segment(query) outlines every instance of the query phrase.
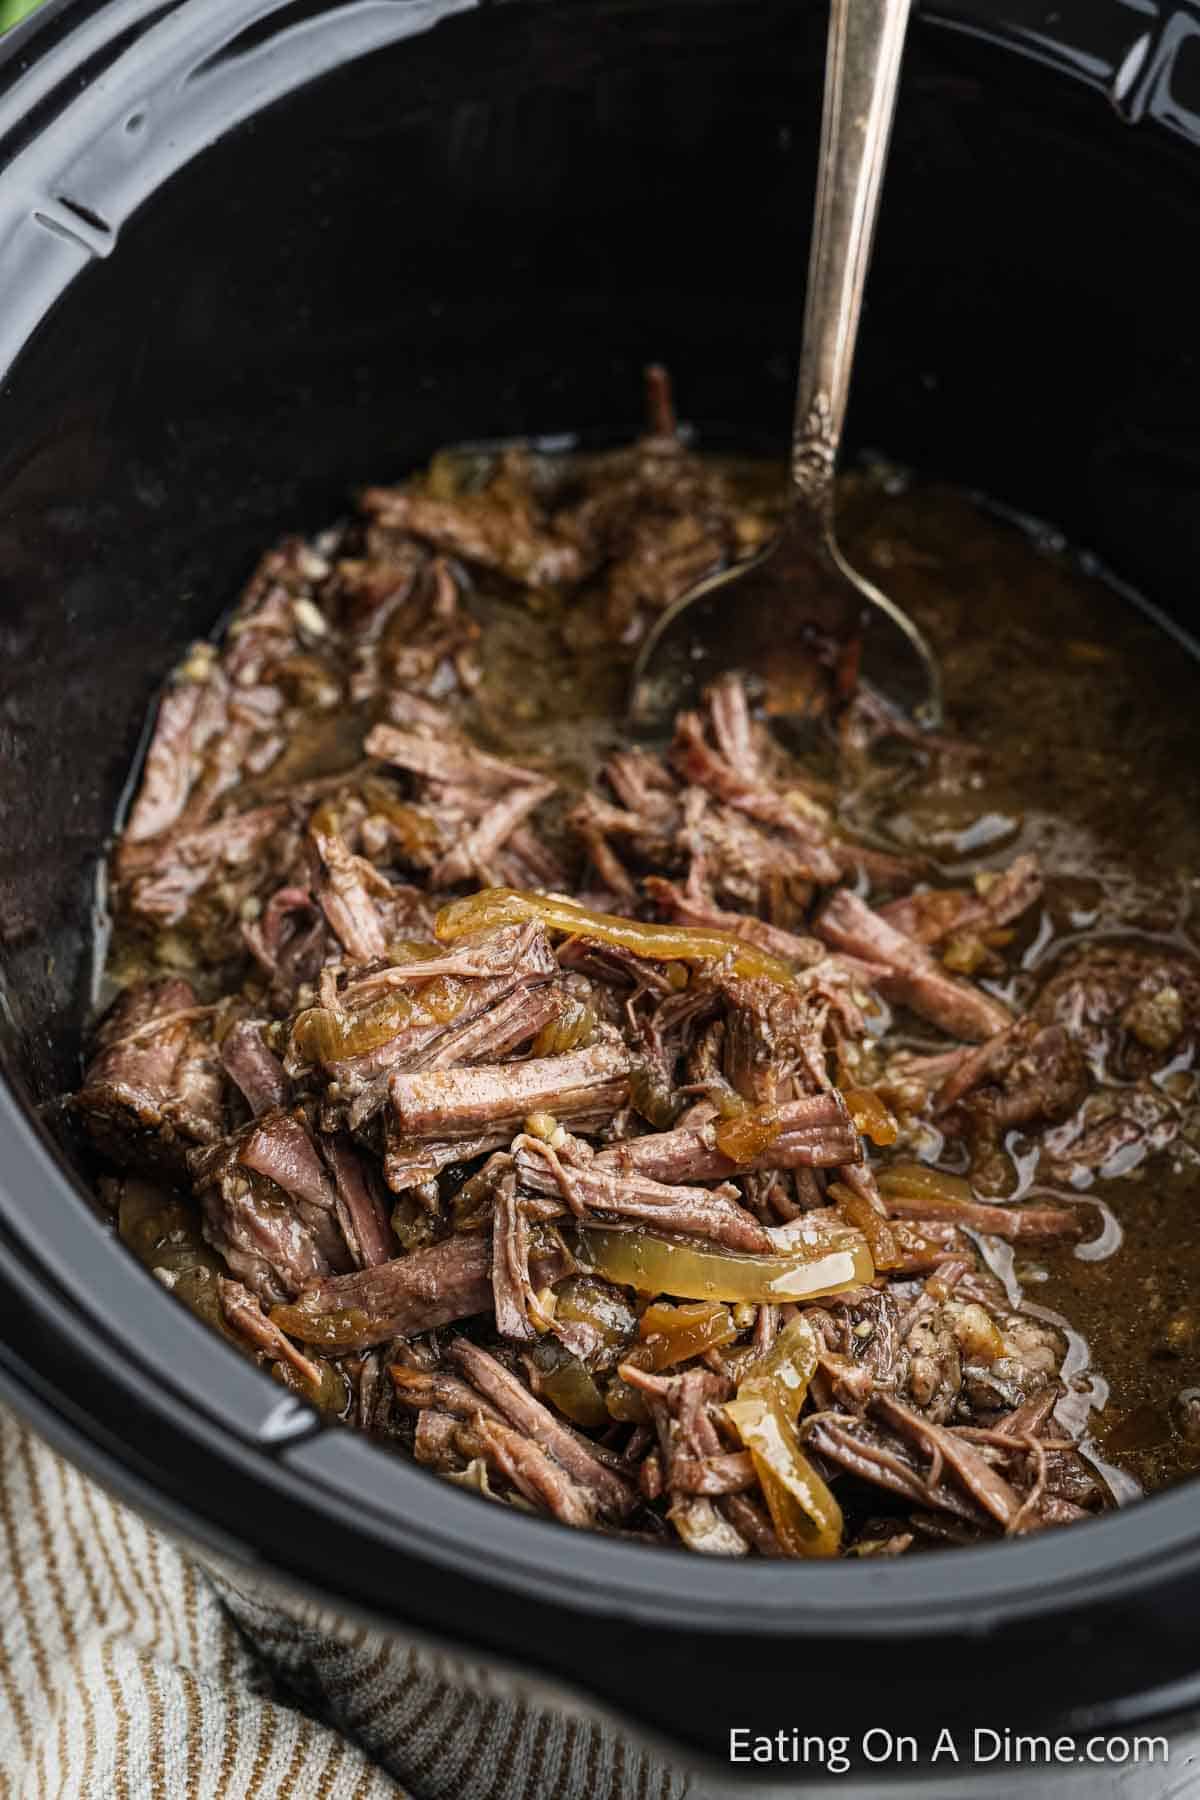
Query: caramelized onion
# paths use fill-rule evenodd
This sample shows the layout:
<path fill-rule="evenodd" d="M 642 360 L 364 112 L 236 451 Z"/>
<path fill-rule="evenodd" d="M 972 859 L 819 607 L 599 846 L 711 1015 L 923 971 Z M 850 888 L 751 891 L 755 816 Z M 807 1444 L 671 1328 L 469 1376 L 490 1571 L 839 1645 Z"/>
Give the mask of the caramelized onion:
<path fill-rule="evenodd" d="M 432 978 L 416 989 L 393 989 L 357 1012 L 345 1013 L 322 1007 L 312 1007 L 301 1013 L 292 1028 L 292 1044 L 306 1061 L 327 1065 L 375 1051 L 406 1028 L 450 1023 L 464 1007 L 468 991 L 463 982 L 453 977 L 440 976 Z"/>
<path fill-rule="evenodd" d="M 198 1220 L 192 1206 L 135 1177 L 127 1177 L 121 1184 L 117 1223 L 120 1239 L 189 1309 L 227 1335 L 216 1282 L 225 1265 L 201 1238 Z"/>
<path fill-rule="evenodd" d="M 834 1182 L 829 1186 L 828 1197 L 835 1202 L 839 1214 L 847 1224 L 861 1231 L 869 1246 L 877 1270 L 886 1271 L 900 1267 L 904 1259 L 892 1222 L 875 1208 L 870 1201 L 843 1184 Z"/>
<path fill-rule="evenodd" d="M 843 1097 L 855 1129 L 880 1148 L 896 1142 L 899 1128 L 896 1120 L 875 1090 L 860 1088 L 848 1088 L 843 1091 Z"/>
<path fill-rule="evenodd" d="M 582 1326 L 594 1339 L 597 1351 L 615 1354 L 630 1342 L 636 1330 L 636 1317 L 623 1290 L 586 1275 L 570 1276 L 556 1288 L 556 1320 L 561 1324 Z"/>
<path fill-rule="evenodd" d="M 738 1388 L 737 1400 L 770 1399 L 792 1425 L 798 1417 L 823 1346 L 809 1319 L 801 1313 L 784 1326 L 769 1349 L 753 1363 Z"/>
<path fill-rule="evenodd" d="M 753 1363 L 739 1385 L 736 1398 L 724 1408 L 749 1452 L 782 1547 L 793 1556 L 825 1557 L 838 1554 L 844 1524 L 839 1504 L 801 1449 L 795 1427 L 823 1346 L 813 1324 L 801 1313 L 786 1324 L 769 1349 Z"/>
<path fill-rule="evenodd" d="M 737 1337 L 738 1331 L 726 1306 L 717 1302 L 703 1302 L 672 1305 L 659 1301 L 647 1308 L 639 1323 L 640 1353 L 635 1353 L 639 1365 L 656 1372 L 729 1343 Z"/>
<path fill-rule="evenodd" d="M 425 809 L 409 805 L 400 800 L 391 784 L 376 777 L 367 776 L 362 782 L 361 791 L 364 801 L 373 813 L 383 815 L 392 827 L 400 849 L 407 856 L 426 862 L 438 852 L 442 843 L 442 833 L 436 821 Z"/>
<path fill-rule="evenodd" d="M 767 1106 L 758 1108 L 745 1108 L 720 1118 L 715 1126 L 715 1141 L 719 1150 L 732 1161 L 738 1163 L 750 1163 L 763 1154 L 780 1134 L 784 1126 L 777 1107 Z"/>
<path fill-rule="evenodd" d="M 726 1404 L 725 1409 L 750 1455 L 782 1549 L 789 1555 L 800 1557 L 829 1557 L 837 1555 L 841 1545 L 843 1523 L 840 1505 L 799 1446 L 792 1424 L 774 1399 L 755 1394 L 740 1398 Z"/>
<path fill-rule="evenodd" d="M 322 1346 L 330 1349 L 359 1347 L 371 1324 L 370 1316 L 361 1309 L 345 1309 L 323 1313 L 315 1313 L 301 1306 L 284 1304 L 273 1307 L 269 1314 L 270 1321 L 288 1335 L 303 1342 Z"/>
<path fill-rule="evenodd" d="M 723 1252 L 637 1230 L 630 1231 L 589 1226 L 575 1228 L 573 1249 L 581 1264 L 614 1281 L 651 1295 L 669 1294 L 682 1299 L 786 1303 L 837 1292 L 873 1281 L 875 1268 L 864 1236 L 850 1227 L 824 1234 L 815 1242 L 798 1236 L 776 1255 Z"/>
<path fill-rule="evenodd" d="M 974 1195 L 968 1182 L 961 1178 L 923 1165 L 924 1164 L 895 1164 L 881 1173 L 878 1179 L 879 1190 L 885 1197 L 908 1198 L 919 1200 L 936 1200 L 953 1206 L 974 1205 Z"/>
<path fill-rule="evenodd" d="M 613 1375 L 606 1384 L 605 1397 L 606 1409 L 611 1419 L 623 1423 L 649 1423 L 650 1414 L 643 1394 L 619 1375 Z"/>
<path fill-rule="evenodd" d="M 533 1057 L 538 1058 L 586 1047 L 590 1044 L 595 1034 L 597 1019 L 593 1008 L 585 1002 L 571 997 L 567 1002 L 559 1016 L 543 1027 L 534 1039 L 531 1052 Z"/>
<path fill-rule="evenodd" d="M 282 1360 L 272 1362 L 270 1370 L 272 1378 L 310 1402 L 321 1412 L 335 1418 L 345 1415 L 350 1399 L 350 1391 L 346 1377 L 338 1366 L 319 1357 L 312 1364 L 319 1374 L 316 1383 L 306 1379 L 294 1366 Z"/>
<path fill-rule="evenodd" d="M 630 1076 L 630 1100 L 636 1111 L 658 1131 L 670 1130 L 680 1115 L 685 1103 L 684 1098 L 676 1095 L 670 1083 L 654 1061 L 648 1060 L 634 1068 Z"/>
<path fill-rule="evenodd" d="M 781 983 L 791 983 L 793 974 L 787 962 L 725 930 L 648 923 L 592 910 L 560 897 L 504 888 L 490 888 L 451 902 L 439 911 L 434 931 L 441 942 L 452 942 L 470 932 L 536 917 L 549 929 L 624 948 L 643 958 L 660 962 L 704 962 L 729 958 L 734 972 L 746 976 L 764 976 Z"/>
<path fill-rule="evenodd" d="M 604 1398 L 585 1364 L 578 1357 L 568 1356 L 561 1360 L 558 1366 L 540 1375 L 540 1390 L 560 1412 L 580 1426 L 591 1427 L 609 1424 L 610 1417 Z"/>

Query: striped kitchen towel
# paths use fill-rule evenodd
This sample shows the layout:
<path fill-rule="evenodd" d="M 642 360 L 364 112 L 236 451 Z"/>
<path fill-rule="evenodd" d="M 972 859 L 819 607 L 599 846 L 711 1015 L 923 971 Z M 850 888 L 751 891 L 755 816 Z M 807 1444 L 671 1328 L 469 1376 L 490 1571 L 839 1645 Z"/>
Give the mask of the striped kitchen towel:
<path fill-rule="evenodd" d="M 66 1463 L 6 1409 L 0 1408 L 0 1797 L 4 1800 L 310 1800 L 553 1800 L 683 1800 L 687 1778 L 655 1761 L 620 1732 L 577 1712 L 519 1697 L 477 1678 L 465 1686 L 455 1663 L 423 1647 L 398 1645 L 361 1630 L 346 1639 L 322 1631 L 317 1620 L 269 1608 L 229 1570 L 212 1579 L 190 1557 Z"/>

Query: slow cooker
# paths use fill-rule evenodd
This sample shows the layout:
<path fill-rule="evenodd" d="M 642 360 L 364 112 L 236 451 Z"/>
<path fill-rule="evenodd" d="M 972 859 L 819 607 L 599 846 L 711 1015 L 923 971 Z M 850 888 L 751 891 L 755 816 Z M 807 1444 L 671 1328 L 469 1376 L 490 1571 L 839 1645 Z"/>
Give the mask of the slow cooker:
<path fill-rule="evenodd" d="M 993 1548 L 836 1566 L 728 1564 L 579 1533 L 485 1504 L 318 1417 L 202 1328 L 126 1255 L 97 1211 L 59 1100 L 74 1085 L 104 924 L 96 868 L 157 684 L 186 641 L 212 628 L 266 542 L 335 519 L 355 485 L 404 473 L 446 440 L 629 426 L 645 360 L 668 362 L 690 418 L 784 443 L 819 115 L 825 8 L 762 0 L 53 0 L 0 43 L 0 1026 L 0 1390 L 67 1457 L 276 1602 L 426 1642 L 627 1721 L 677 1758 L 729 1770 L 730 1728 L 910 1731 L 930 1742 L 942 1726 L 1072 1734 L 1182 1723 L 1200 1704 L 1200 1505 L 1185 1486 L 1094 1522 Z M 851 440 L 1054 523 L 1186 638 L 1200 553 L 1200 389 L 1194 250 L 1200 228 L 1200 5 L 1183 0 L 934 0 L 914 19 L 852 407 Z"/>

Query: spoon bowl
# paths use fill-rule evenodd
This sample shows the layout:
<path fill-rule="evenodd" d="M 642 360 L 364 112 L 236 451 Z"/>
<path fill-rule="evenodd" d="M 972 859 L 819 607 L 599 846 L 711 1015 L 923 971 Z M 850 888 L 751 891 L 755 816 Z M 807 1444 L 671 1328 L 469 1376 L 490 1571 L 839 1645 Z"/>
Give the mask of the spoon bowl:
<path fill-rule="evenodd" d="M 834 479 L 911 0 L 831 0 L 821 145 L 790 467 L 790 507 L 780 535 L 758 556 L 703 580 L 666 610 L 644 641 L 634 667 L 628 705 L 630 726 L 642 736 L 661 736 L 680 707 L 693 705 L 703 688 L 723 671 L 739 671 L 759 691 L 769 716 L 800 721 L 851 695 L 861 676 L 870 680 L 889 704 L 922 728 L 937 728 L 941 719 L 940 680 L 935 660 L 919 629 L 899 606 L 851 568 L 835 541 Z"/>
<path fill-rule="evenodd" d="M 797 724 L 823 715 L 832 700 L 848 700 L 861 677 L 922 728 L 936 729 L 941 721 L 941 687 L 938 666 L 920 630 L 901 608 L 849 565 L 831 534 L 808 531 L 792 517 L 778 537 L 754 558 L 706 578 L 661 614 L 640 648 L 631 684 L 628 719 L 639 737 L 667 734 L 676 712 L 697 705 L 705 688 L 723 672 L 735 671 L 746 677 L 768 717 Z"/>

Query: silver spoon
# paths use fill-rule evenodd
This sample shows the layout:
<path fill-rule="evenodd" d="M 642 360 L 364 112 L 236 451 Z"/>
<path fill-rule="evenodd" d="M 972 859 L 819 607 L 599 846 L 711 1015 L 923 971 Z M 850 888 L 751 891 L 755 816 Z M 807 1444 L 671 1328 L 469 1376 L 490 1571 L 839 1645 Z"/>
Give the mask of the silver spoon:
<path fill-rule="evenodd" d="M 839 686 L 847 693 L 858 679 L 858 642 L 862 642 L 863 671 L 884 696 L 924 727 L 941 723 L 940 678 L 924 636 L 902 609 L 848 565 L 835 539 L 834 478 L 911 0 L 831 0 L 821 147 L 791 454 L 789 512 L 779 536 L 757 557 L 702 581 L 666 610 L 647 636 L 636 662 L 630 692 L 630 722 L 642 734 L 669 730 L 672 717 L 722 671 L 739 670 L 763 683 L 768 712 L 781 718 L 805 712 L 811 699 L 814 646 L 820 642 L 828 659 L 836 647 Z"/>

